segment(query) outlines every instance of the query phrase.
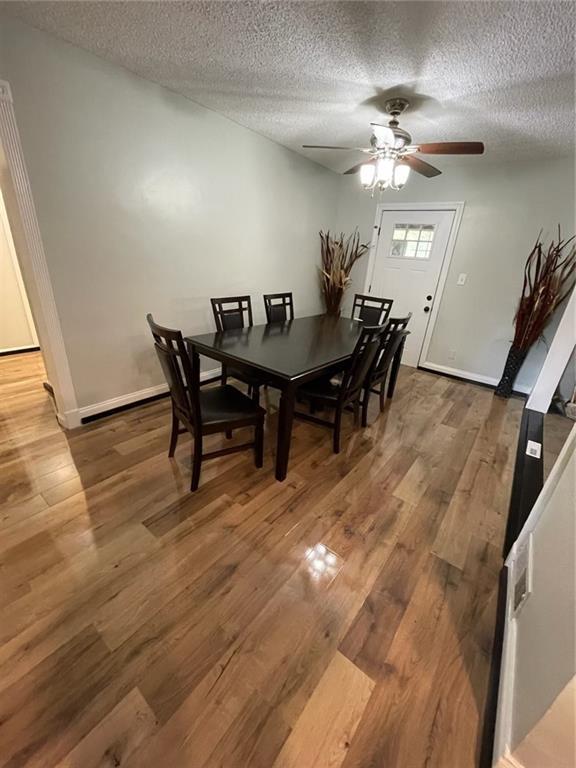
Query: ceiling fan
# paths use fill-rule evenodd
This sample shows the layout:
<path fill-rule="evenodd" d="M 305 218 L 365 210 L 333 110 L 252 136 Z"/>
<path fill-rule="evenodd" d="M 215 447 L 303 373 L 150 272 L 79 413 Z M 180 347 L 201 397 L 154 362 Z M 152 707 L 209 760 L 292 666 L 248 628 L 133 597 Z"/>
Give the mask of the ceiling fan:
<path fill-rule="evenodd" d="M 409 106 L 408 100 L 401 98 L 393 98 L 385 102 L 385 110 L 391 117 L 387 126 L 371 123 L 372 131 L 369 148 L 310 145 L 303 145 L 303 148 L 354 151 L 360 151 L 370 156 L 370 159 L 347 170 L 344 174 L 353 174 L 360 170 L 360 179 L 364 188 L 372 191 L 388 189 L 400 190 L 407 180 L 411 170 L 429 178 L 441 174 L 440 170 L 416 156 L 416 153 L 432 155 L 467 154 L 483 154 L 485 145 L 481 142 L 448 142 L 413 144 L 411 135 L 399 126 L 398 118 Z"/>

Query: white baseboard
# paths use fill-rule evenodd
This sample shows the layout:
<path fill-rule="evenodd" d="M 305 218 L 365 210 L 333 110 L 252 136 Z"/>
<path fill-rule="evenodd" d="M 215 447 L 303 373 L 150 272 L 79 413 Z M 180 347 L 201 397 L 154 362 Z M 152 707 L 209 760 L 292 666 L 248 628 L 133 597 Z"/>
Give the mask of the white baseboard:
<path fill-rule="evenodd" d="M 164 383 L 103 401 L 87 406 L 82 407 L 77 410 L 77 415 L 70 412 L 64 415 L 64 419 L 65 423 L 59 422 L 65 427 L 70 428 L 81 424 L 82 419 L 93 416 L 160 395 L 168 392 L 168 386 Z M 201 381 L 220 375 L 220 368 L 215 368 L 207 371 L 203 371 L 200 375 Z"/>
<path fill-rule="evenodd" d="M 459 378 L 468 380 L 493 386 L 498 386 L 499 380 L 495 378 L 464 370 L 429 362 L 419 363 L 419 367 L 425 369 L 442 373 Z M 513 388 L 518 392 L 529 395 L 532 389 L 523 385 Z"/>
<path fill-rule="evenodd" d="M 159 395 L 167 392 L 168 388 L 166 383 L 150 387 L 93 404 L 89 406 L 82 407 L 78 409 L 80 419 L 92 416 Z"/>

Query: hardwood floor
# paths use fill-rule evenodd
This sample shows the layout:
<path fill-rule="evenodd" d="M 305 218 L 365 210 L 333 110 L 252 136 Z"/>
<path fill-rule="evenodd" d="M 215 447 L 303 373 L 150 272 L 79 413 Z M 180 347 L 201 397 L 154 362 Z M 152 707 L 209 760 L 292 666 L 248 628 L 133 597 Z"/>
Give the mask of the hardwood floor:
<path fill-rule="evenodd" d="M 67 434 L 59 428 L 42 384 L 43 368 L 39 353 L 0 358 L 0 577 L 0 766 L 46 768 L 148 767 L 189 768 L 470 768 L 475 765 L 489 665 L 501 547 L 522 401 L 496 399 L 490 390 L 407 368 L 401 370 L 394 401 L 380 417 L 374 400 L 369 429 L 343 432 L 343 453 L 334 456 L 326 430 L 302 422 L 295 425 L 289 477 L 282 485 L 273 479 L 275 408 L 272 390 L 264 470 L 255 470 L 251 455 L 237 454 L 204 464 L 199 492 L 190 495 L 190 441 L 183 437 L 173 460 L 168 460 L 169 402 L 165 400 L 107 418 Z M 209 449 L 225 440 L 215 436 Z"/>

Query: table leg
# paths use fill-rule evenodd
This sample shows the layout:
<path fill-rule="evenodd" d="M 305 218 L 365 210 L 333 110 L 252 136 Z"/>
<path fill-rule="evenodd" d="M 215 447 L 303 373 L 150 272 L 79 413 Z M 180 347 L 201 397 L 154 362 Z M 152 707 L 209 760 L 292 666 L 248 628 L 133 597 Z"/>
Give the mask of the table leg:
<path fill-rule="evenodd" d="M 276 469 L 276 479 L 282 481 L 286 478 L 289 456 L 295 400 L 295 387 L 288 385 L 282 392 L 280 400 L 278 427 Z"/>
<path fill-rule="evenodd" d="M 400 345 L 394 356 L 391 367 L 389 383 L 388 384 L 388 390 L 387 394 L 388 398 L 392 398 L 394 393 L 397 378 L 401 362 L 404 346 L 404 340 Z"/>

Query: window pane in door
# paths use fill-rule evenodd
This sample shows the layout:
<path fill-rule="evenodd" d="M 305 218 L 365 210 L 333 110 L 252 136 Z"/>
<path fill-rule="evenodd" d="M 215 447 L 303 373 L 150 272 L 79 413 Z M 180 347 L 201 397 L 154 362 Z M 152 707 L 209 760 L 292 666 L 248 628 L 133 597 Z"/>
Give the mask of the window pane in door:
<path fill-rule="evenodd" d="M 426 259 L 430 258 L 431 248 L 434 235 L 434 225 L 396 224 L 393 229 L 392 245 L 389 256 L 392 258 L 413 258 Z"/>

